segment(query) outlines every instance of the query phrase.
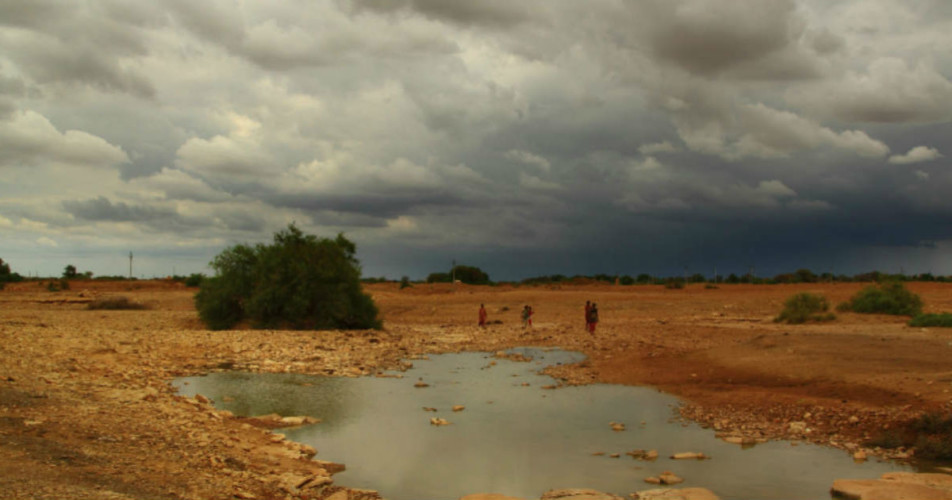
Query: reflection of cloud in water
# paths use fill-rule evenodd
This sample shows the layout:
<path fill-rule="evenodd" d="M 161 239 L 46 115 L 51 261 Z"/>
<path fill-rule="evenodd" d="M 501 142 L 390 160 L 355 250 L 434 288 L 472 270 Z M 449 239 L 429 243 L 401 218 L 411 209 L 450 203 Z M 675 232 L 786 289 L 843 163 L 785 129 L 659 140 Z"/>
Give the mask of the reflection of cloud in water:
<path fill-rule="evenodd" d="M 316 447 L 320 459 L 346 464 L 348 470 L 335 476 L 336 484 L 379 490 L 385 498 L 396 500 L 444 500 L 478 492 L 495 492 L 535 499 L 550 488 L 588 487 L 624 495 L 643 488 L 641 479 L 669 470 L 686 479 L 685 486 L 705 486 L 724 498 L 825 498 L 834 478 L 872 478 L 901 466 L 877 463 L 856 464 L 841 451 L 804 444 L 795 448 L 784 442 L 767 443 L 748 450 L 715 439 L 713 431 L 693 425 L 683 426 L 673 418 L 678 400 L 651 388 L 603 385 L 542 390 L 554 380 L 536 373 L 548 364 L 577 362 L 585 358 L 576 353 L 521 349 L 508 351 L 534 358 L 529 362 L 515 362 L 478 353 L 434 355 L 428 360 L 416 360 L 404 378 L 335 378 L 299 375 L 220 373 L 188 379 L 191 385 L 182 387 L 182 394 L 201 393 L 215 400 L 217 406 L 241 414 L 309 415 L 323 420 L 320 424 L 282 430 L 291 439 Z M 657 449 L 663 458 L 675 452 L 700 451 L 714 458 L 702 461 L 634 461 L 623 453 L 636 449 Z M 434 426 L 428 421 L 433 416 L 449 419 L 451 426 Z M 611 420 L 628 424 L 625 432 L 611 431 Z M 620 453 L 623 457 L 593 456 L 594 452 Z M 413 387 L 419 377 L 431 385 L 425 388 Z M 223 394 L 236 398 L 234 402 L 222 403 Z M 453 405 L 466 405 L 464 411 L 452 412 Z M 437 412 L 424 411 L 424 407 L 437 408 Z M 497 364 L 486 370 L 490 360 Z"/>

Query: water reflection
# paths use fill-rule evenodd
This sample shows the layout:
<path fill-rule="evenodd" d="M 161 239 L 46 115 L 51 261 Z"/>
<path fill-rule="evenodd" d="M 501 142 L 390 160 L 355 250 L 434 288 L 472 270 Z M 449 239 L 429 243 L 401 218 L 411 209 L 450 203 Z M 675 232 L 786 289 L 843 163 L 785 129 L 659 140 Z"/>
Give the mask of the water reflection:
<path fill-rule="evenodd" d="M 902 466 L 876 462 L 857 464 L 841 451 L 809 445 L 773 442 L 746 449 L 716 440 L 712 431 L 680 423 L 673 418 L 677 399 L 649 388 L 606 385 L 542 389 L 554 380 L 535 373 L 547 364 L 577 362 L 580 354 L 524 348 L 518 352 L 535 358 L 529 364 L 496 359 L 479 353 L 441 355 L 414 361 L 414 368 L 404 374 L 405 378 L 334 378 L 281 374 L 220 373 L 178 380 L 175 384 L 185 396 L 200 393 L 215 400 L 217 406 L 240 415 L 266 414 L 307 415 L 322 419 L 322 423 L 282 432 L 289 438 L 316 447 L 320 459 L 347 464 L 347 471 L 334 476 L 337 484 L 379 490 L 385 498 L 397 500 L 445 500 L 476 492 L 493 492 L 534 499 L 551 488 L 587 487 L 623 495 L 651 487 L 642 480 L 668 470 L 686 479 L 681 487 L 704 486 L 725 499 L 766 499 L 829 498 L 829 488 L 836 478 L 873 478 Z M 653 462 L 635 461 L 623 453 L 636 449 L 657 449 L 662 457 Z M 680 451 L 700 451 L 714 458 L 701 461 L 674 461 L 665 457 Z M 430 425 L 430 417 L 446 418 L 452 425 L 440 427 Z M 611 421 L 626 423 L 626 431 L 612 431 Z M 414 387 L 418 379 L 430 385 L 425 388 Z M 452 412 L 453 405 L 465 405 L 464 411 Z M 424 407 L 437 408 L 437 412 L 424 411 Z"/>

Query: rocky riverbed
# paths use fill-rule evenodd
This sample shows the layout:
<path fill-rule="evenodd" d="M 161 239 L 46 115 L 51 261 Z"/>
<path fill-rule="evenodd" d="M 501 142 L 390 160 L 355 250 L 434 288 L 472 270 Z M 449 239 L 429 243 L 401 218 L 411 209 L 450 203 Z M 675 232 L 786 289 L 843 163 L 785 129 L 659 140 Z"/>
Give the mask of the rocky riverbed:
<path fill-rule="evenodd" d="M 32 282 L 8 286 L 0 295 L 0 486 L 11 498 L 197 498 L 376 498 L 375 492 L 336 487 L 332 476 L 342 465 L 320 461 L 321 453 L 283 439 L 275 421 L 240 418 L 217 410 L 207 402 L 178 396 L 168 384 L 175 377 L 219 370 L 309 373 L 342 376 L 373 375 L 405 366 L 416 356 L 442 352 L 495 351 L 521 345 L 554 346 L 585 353 L 589 358 L 579 365 L 555 367 L 549 371 L 564 384 L 603 382 L 654 385 L 686 399 L 681 416 L 708 425 L 726 440 L 796 439 L 836 446 L 855 456 L 913 458 L 914 449 L 882 450 L 864 444 L 884 430 L 901 426 L 923 411 L 948 411 L 952 364 L 948 355 L 952 334 L 940 329 L 910 329 L 900 318 L 845 315 L 826 325 L 785 326 L 771 322 L 786 297 L 801 290 L 823 293 L 835 303 L 856 292 L 861 285 L 725 286 L 721 289 L 590 286 L 556 288 L 419 286 L 404 290 L 388 284 L 369 287 L 384 316 L 385 330 L 348 332 L 231 331 L 209 332 L 199 323 L 192 304 L 193 291 L 171 282 L 76 283 L 67 291 L 52 293 Z M 91 297 L 122 294 L 149 307 L 138 311 L 87 311 Z M 915 290 L 933 311 L 952 309 L 952 286 L 924 283 Z M 603 319 L 594 337 L 583 330 L 581 320 L 584 300 L 598 301 Z M 536 310 L 535 327 L 524 331 L 516 315 L 526 302 Z M 479 303 L 486 303 L 494 324 L 484 329 L 474 326 Z"/>

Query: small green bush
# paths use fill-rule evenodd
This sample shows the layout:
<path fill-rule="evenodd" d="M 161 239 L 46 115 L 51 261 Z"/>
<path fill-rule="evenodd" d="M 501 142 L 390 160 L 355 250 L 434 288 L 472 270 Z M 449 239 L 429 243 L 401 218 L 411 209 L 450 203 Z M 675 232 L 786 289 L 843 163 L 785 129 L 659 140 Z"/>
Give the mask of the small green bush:
<path fill-rule="evenodd" d="M 665 288 L 670 289 L 683 289 L 685 286 L 685 282 L 683 278 L 672 278 L 674 279 L 669 279 L 665 281 Z"/>
<path fill-rule="evenodd" d="M 888 314 L 896 315 L 915 316 L 921 313 L 923 304 L 919 296 L 907 290 L 903 284 L 899 282 L 884 283 L 879 286 L 870 286 L 865 288 L 852 297 L 849 301 L 839 305 L 838 309 L 842 311 L 851 311 L 859 313 Z"/>
<path fill-rule="evenodd" d="M 410 281 L 409 277 L 407 276 L 403 276 L 400 281 L 399 289 L 403 289 L 408 288 L 413 286 Z"/>
<path fill-rule="evenodd" d="M 135 302 L 124 296 L 117 296 L 115 297 L 108 297 L 96 299 L 87 304 L 87 309 L 92 310 L 141 310 L 149 308 L 141 303 Z"/>
<path fill-rule="evenodd" d="M 204 279 L 205 279 L 205 275 L 201 273 L 193 273 L 188 276 L 184 281 L 185 286 L 190 287 L 199 287 Z"/>
<path fill-rule="evenodd" d="M 791 324 L 800 324 L 809 321 L 829 321 L 835 319 L 834 315 L 827 313 L 829 306 L 827 299 L 823 296 L 804 292 L 793 295 L 785 302 L 784 308 L 775 320 L 777 322 L 785 322 Z"/>
<path fill-rule="evenodd" d="M 923 414 L 900 428 L 892 429 L 865 443 L 870 446 L 892 449 L 903 447 L 915 447 L 915 457 L 930 460 L 952 460 L 952 415 L 939 412 L 932 412 Z"/>
<path fill-rule="evenodd" d="M 910 320 L 909 325 L 915 327 L 952 327 L 952 314 L 948 313 L 940 313 L 938 314 L 921 314 L 917 315 Z"/>

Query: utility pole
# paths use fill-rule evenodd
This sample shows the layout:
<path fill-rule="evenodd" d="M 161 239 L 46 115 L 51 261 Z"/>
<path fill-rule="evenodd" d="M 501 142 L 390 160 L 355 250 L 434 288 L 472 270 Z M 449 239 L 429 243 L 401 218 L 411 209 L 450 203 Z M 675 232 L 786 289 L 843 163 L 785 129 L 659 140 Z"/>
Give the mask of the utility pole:
<path fill-rule="evenodd" d="M 133 255 L 132 251 L 130 251 L 129 256 L 129 279 L 132 279 L 133 273 Z"/>

